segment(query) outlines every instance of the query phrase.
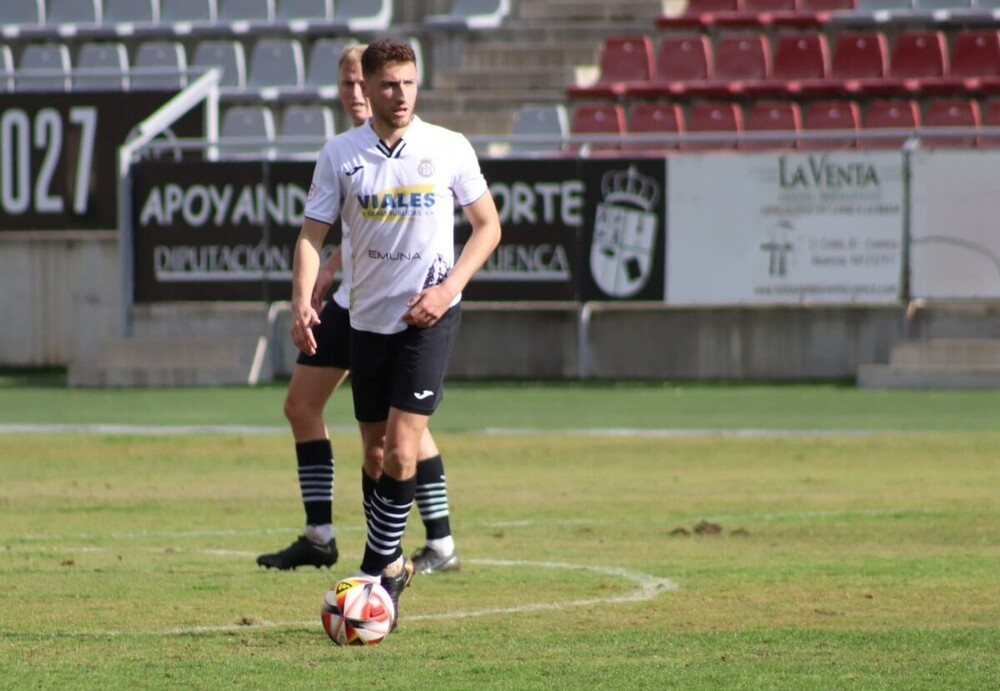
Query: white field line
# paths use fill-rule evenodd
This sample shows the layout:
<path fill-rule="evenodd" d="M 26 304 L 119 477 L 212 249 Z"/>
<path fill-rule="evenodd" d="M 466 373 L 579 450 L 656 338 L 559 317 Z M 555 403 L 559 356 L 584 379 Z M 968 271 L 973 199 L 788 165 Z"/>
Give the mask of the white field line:
<path fill-rule="evenodd" d="M 487 616 L 517 614 L 564 609 L 602 604 L 625 603 L 653 600 L 659 593 L 678 590 L 679 586 L 672 580 L 616 567 L 574 564 L 561 562 L 543 562 L 515 560 L 465 559 L 466 563 L 499 568 L 523 568 L 583 571 L 633 582 L 635 588 L 623 594 L 558 602 L 538 603 L 526 603 L 516 606 L 442 612 L 426 614 L 407 615 L 404 620 L 416 622 L 444 619 L 461 619 Z M 208 633 L 227 633 L 247 631 L 258 629 L 321 628 L 319 618 L 307 621 L 283 622 L 257 621 L 247 624 L 233 624 L 210 626 L 197 626 L 170 628 L 158 631 L 98 631 L 58 634 L 73 637 L 91 637 L 136 635 L 143 636 L 169 636 Z M 225 557 L 254 557 L 254 552 L 203 549 L 191 550 L 180 549 L 173 551 Z M 94 553 L 112 551 L 108 548 L 84 547 L 64 548 L 69 551 Z M 148 548 L 144 551 L 162 553 L 168 548 Z"/>
<path fill-rule="evenodd" d="M 487 436 L 527 436 L 538 435 L 561 436 L 661 438 L 692 438 L 713 437 L 736 438 L 827 437 L 857 437 L 907 434 L 907 432 L 888 430 L 850 430 L 736 428 L 732 429 L 591 428 L 548 429 L 528 428 L 496 428 L 491 427 L 478 430 L 463 430 L 462 433 L 478 433 Z M 24 433 L 57 434 L 61 433 L 90 434 L 179 435 L 190 434 L 290 434 L 286 427 L 247 425 L 138 425 L 105 423 L 83 424 L 55 424 L 9 423 L 0 425 L 0 433 Z M 349 426 L 334 426 L 329 428 L 332 433 L 352 433 L 357 429 Z"/>

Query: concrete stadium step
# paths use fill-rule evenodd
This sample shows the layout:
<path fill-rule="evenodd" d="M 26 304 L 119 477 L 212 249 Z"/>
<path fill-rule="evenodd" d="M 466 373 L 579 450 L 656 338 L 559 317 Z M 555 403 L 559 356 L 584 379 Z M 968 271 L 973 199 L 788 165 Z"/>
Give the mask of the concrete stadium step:
<path fill-rule="evenodd" d="M 596 64 L 599 57 L 599 44 L 592 42 L 582 42 L 578 39 L 569 41 L 557 41 L 539 44 L 527 45 L 522 41 L 501 41 L 481 43 L 471 43 L 466 46 L 462 58 L 462 68 L 479 68 L 491 70 L 501 68 L 536 68 L 540 65 L 552 68 L 560 67 L 571 68 L 583 64 Z M 489 82 L 476 86 L 486 88 L 490 86 Z"/>
<path fill-rule="evenodd" d="M 506 109 L 498 112 L 455 113 L 451 112 L 437 113 L 422 112 L 421 117 L 434 124 L 460 132 L 467 136 L 487 136 L 499 133 L 511 133 L 515 114 L 513 110 Z"/>
<path fill-rule="evenodd" d="M 486 86 L 495 91 L 520 91 L 526 89 L 564 89 L 568 85 L 574 83 L 575 71 L 571 66 L 537 66 L 531 67 L 460 68 L 449 70 L 441 70 L 436 77 L 436 86 L 447 89 L 476 89 Z"/>
<path fill-rule="evenodd" d="M 912 366 L 869 364 L 863 364 L 858 368 L 857 387 L 865 389 L 1000 389 L 1000 368 L 989 369 L 954 365 L 950 366 Z"/>
<path fill-rule="evenodd" d="M 1000 339 L 934 339 L 925 341 L 900 343 L 892 348 L 889 364 L 904 366 L 929 366 L 950 364 L 994 368 L 1000 368 Z"/>
<path fill-rule="evenodd" d="M 857 375 L 857 387 L 863 388 L 978 389 L 989 389 L 1000 388 L 1000 339 L 931 339 L 923 341 L 910 341 L 897 344 L 891 349 L 888 364 L 864 364 L 859 367 Z"/>
<path fill-rule="evenodd" d="M 651 26 L 656 16 L 663 12 L 667 4 L 659 0 L 533 0 L 529 2 L 518 3 L 516 14 L 519 19 L 526 20 L 561 19 L 600 19 L 625 18 L 646 18 Z"/>
<path fill-rule="evenodd" d="M 271 378 L 270 360 L 266 357 L 266 340 L 258 337 L 202 337 L 157 339 L 142 338 L 113 340 L 106 344 L 98 361 L 93 363 L 72 363 L 68 369 L 68 382 L 71 387 L 159 387 L 244 385 Z"/>

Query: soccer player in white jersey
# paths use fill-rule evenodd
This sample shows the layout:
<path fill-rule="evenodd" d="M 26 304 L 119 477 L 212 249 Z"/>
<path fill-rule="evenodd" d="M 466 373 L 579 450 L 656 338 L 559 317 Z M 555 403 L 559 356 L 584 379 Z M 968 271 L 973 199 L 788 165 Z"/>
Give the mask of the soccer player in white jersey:
<path fill-rule="evenodd" d="M 339 556 L 333 528 L 332 509 L 334 490 L 334 456 L 323 414 L 324 405 L 346 377 L 349 367 L 349 317 L 350 263 L 342 264 L 342 253 L 350 254 L 349 232 L 344 232 L 342 246 L 334 251 L 319 271 L 312 293 L 312 305 L 320 314 L 320 322 L 312 330 L 318 348 L 312 356 L 301 351 L 294 368 L 283 409 L 293 432 L 301 497 L 306 517 L 305 532 L 286 549 L 258 556 L 257 563 L 263 567 L 285 570 L 302 566 L 331 567 Z M 426 544 L 413 555 L 416 572 L 427 573 L 459 570 L 460 562 L 450 527 L 448 499 L 442 458 L 428 430 L 421 440 L 417 470 L 417 503 L 425 528 Z M 355 126 L 365 123 L 371 114 L 362 86 L 363 78 L 360 60 L 365 45 L 353 44 L 344 48 L 338 64 L 338 91 L 341 104 Z M 362 472 L 363 499 L 367 511 L 376 479 Z M 337 273 L 343 267 L 342 281 L 336 292 L 323 307 Z"/>
<path fill-rule="evenodd" d="M 424 122 L 413 114 L 418 89 L 415 53 L 408 44 L 383 39 L 368 46 L 362 56 L 364 87 L 373 114 L 368 123 L 332 138 L 320 153 L 306 203 L 304 224 L 296 245 L 293 274 L 292 334 L 295 345 L 308 354 L 316 351 L 312 328 L 319 322 L 310 297 L 320 265 L 320 250 L 330 224 L 339 216 L 350 229 L 352 275 L 350 364 L 355 414 L 362 431 L 365 474 L 377 479 L 366 516 L 368 531 L 361 572 L 378 577 L 396 602 L 414 572 L 413 561 L 402 552 L 401 541 L 416 492 L 416 472 L 421 438 L 443 394 L 443 380 L 461 318 L 460 293 L 499 243 L 501 230 L 497 211 L 471 145 L 463 135 Z M 457 201 L 472 226 L 471 235 L 457 260 L 454 255 L 454 206 Z"/>

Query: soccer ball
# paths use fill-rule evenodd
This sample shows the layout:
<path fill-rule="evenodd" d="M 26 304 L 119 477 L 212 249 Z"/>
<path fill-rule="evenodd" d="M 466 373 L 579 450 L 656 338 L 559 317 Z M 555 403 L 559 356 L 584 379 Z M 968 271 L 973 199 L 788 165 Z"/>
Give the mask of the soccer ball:
<path fill-rule="evenodd" d="M 321 618 L 324 629 L 332 641 L 338 645 L 377 645 L 391 630 L 396 611 L 389 594 L 377 579 L 368 577 L 351 577 L 338 582 L 326 592 L 321 609 Z"/>

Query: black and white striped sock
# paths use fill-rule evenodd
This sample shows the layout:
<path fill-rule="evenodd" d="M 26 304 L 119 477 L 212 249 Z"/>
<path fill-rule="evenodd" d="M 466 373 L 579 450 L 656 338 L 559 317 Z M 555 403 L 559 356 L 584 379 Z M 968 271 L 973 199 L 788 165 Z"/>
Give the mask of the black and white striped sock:
<path fill-rule="evenodd" d="M 442 458 L 439 455 L 418 461 L 416 475 L 417 484 L 415 498 L 425 529 L 427 541 L 445 538 L 451 535 L 447 487 Z"/>
<path fill-rule="evenodd" d="M 312 526 L 332 525 L 332 509 L 335 471 L 331 442 L 325 438 L 306 442 L 296 443 L 295 447 L 298 466 L 298 476 L 301 496 L 306 516 L 306 524 Z"/>
<path fill-rule="evenodd" d="M 401 542 L 410 510 L 413 504 L 416 485 L 416 477 L 405 480 L 396 480 L 384 473 L 378 481 L 372 494 L 370 516 L 367 523 L 367 536 L 364 556 L 361 566 L 363 572 L 373 575 L 380 574 L 384 568 L 398 559 L 402 554 Z"/>

